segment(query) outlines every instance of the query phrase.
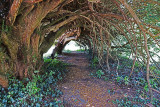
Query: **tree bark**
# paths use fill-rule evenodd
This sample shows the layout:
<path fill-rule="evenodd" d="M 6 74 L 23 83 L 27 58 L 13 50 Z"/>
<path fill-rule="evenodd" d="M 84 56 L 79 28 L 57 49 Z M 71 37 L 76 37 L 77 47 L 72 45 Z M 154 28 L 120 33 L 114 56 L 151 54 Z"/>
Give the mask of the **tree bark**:
<path fill-rule="evenodd" d="M 33 72 L 35 70 L 40 70 L 40 66 L 42 59 L 42 54 L 40 50 L 40 46 L 41 40 L 46 35 L 41 35 L 38 31 L 42 20 L 46 17 L 47 14 L 57 8 L 60 3 L 64 0 L 49 0 L 41 2 L 39 0 L 39 3 L 35 5 L 34 3 L 28 4 L 26 0 L 23 3 L 23 0 L 14 0 L 9 12 L 8 19 L 6 19 L 6 23 L 5 27 L 10 28 L 9 32 L 5 30 L 1 32 L 0 43 L 1 41 L 0 47 L 4 51 L 0 51 L 0 83 L 3 87 L 7 87 L 8 85 L 8 81 L 6 76 L 7 72 L 21 79 L 25 77 L 32 78 Z"/>

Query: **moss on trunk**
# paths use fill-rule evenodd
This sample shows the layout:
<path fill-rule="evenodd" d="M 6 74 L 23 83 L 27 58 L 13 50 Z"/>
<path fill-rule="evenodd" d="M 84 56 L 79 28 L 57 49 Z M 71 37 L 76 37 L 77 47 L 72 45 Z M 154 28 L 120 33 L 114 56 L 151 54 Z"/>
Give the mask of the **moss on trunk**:
<path fill-rule="evenodd" d="M 9 73 L 21 79 L 25 77 L 27 77 L 31 78 L 34 70 L 39 70 L 41 66 L 42 56 L 42 54 L 40 54 L 40 40 L 46 35 L 41 35 L 36 32 L 40 25 L 42 20 L 46 17 L 47 14 L 55 9 L 62 1 L 63 0 L 58 0 L 46 1 L 39 3 L 35 4 L 24 4 L 22 0 L 21 2 L 16 2 L 16 0 L 14 0 L 9 12 L 8 19 L 6 19 L 6 26 L 8 26 L 12 28 L 10 32 L 7 32 L 2 30 L 0 38 L 1 45 L 0 43 L 0 48 L 3 47 L 3 51 L 0 51 L 0 83 L 3 87 L 7 87 L 8 85 L 8 81 L 5 74 Z M 15 3 L 18 3 L 18 7 L 17 4 Z"/>

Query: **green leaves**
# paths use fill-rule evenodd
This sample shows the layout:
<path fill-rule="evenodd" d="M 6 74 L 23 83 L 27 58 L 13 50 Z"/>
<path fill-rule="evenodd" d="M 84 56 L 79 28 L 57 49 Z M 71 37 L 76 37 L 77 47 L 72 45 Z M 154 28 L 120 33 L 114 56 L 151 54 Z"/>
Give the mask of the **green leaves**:
<path fill-rule="evenodd" d="M 125 76 L 124 81 L 125 85 L 128 85 L 129 83 L 129 77 L 127 76 Z"/>
<path fill-rule="evenodd" d="M 32 81 L 28 83 L 26 87 L 26 91 L 28 92 L 29 96 L 34 95 L 40 91 L 41 89 L 37 87 L 36 83 L 37 81 L 32 80 Z"/>
<path fill-rule="evenodd" d="M 45 67 L 43 67 L 44 73 L 40 75 L 38 75 L 39 71 L 37 70 L 34 71 L 35 75 L 34 73 L 32 80 L 27 79 L 29 78 L 24 78 L 24 80 L 20 81 L 13 77 L 9 75 L 8 76 L 9 80 L 9 84 L 8 91 L 5 91 L 0 85 L 0 91 L 1 89 L 0 96 L 0 106 L 9 106 L 13 107 L 20 106 L 28 107 L 29 106 L 33 106 L 40 107 L 40 105 L 49 106 L 53 106 L 58 107 L 58 104 L 62 102 L 60 101 L 54 100 L 54 99 L 62 94 L 62 92 L 58 89 L 56 88 L 57 84 L 57 81 L 61 79 L 64 74 L 66 64 L 60 61 L 56 60 L 49 59 L 45 59 Z M 47 100 L 44 99 L 48 98 L 47 99 Z"/>
<path fill-rule="evenodd" d="M 100 78 L 104 75 L 104 72 L 102 70 L 98 70 L 96 73 L 97 77 Z"/>
<path fill-rule="evenodd" d="M 144 89 L 147 93 L 149 90 L 147 82 L 144 87 Z"/>
<path fill-rule="evenodd" d="M 91 63 L 93 68 L 97 67 L 99 61 L 97 57 L 95 57 L 92 59 L 92 63 Z"/>
<path fill-rule="evenodd" d="M 39 73 L 39 71 L 37 70 L 35 70 L 34 73 Z"/>

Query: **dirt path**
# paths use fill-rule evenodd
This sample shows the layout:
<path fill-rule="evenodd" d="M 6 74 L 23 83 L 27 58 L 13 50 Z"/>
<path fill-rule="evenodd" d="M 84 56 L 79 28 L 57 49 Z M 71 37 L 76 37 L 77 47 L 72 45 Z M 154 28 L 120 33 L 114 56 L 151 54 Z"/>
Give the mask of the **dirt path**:
<path fill-rule="evenodd" d="M 115 107 L 116 105 L 112 103 L 112 101 L 121 97 L 122 97 L 121 91 L 119 87 L 118 87 L 113 83 L 105 81 L 89 76 L 90 72 L 90 70 L 94 70 L 89 67 L 89 62 L 86 57 L 86 54 L 82 53 L 68 53 L 58 58 L 63 61 L 71 64 L 72 65 L 68 67 L 69 71 L 69 72 L 63 82 L 59 84 L 59 87 L 63 94 L 61 98 L 65 106 L 66 107 Z M 111 94 L 107 92 L 110 90 L 114 90 L 115 94 Z"/>

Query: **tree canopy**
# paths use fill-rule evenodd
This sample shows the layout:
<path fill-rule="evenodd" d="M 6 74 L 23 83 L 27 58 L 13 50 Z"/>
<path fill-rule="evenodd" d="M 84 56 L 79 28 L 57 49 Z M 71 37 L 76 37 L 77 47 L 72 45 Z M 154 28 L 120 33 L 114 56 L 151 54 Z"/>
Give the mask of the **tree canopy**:
<path fill-rule="evenodd" d="M 97 55 L 99 59 L 99 63 L 104 70 L 109 70 L 110 68 L 108 63 L 109 57 L 117 61 L 117 54 L 128 54 L 132 56 L 133 60 L 133 65 L 131 73 L 132 74 L 134 67 L 135 61 L 139 60 L 142 64 L 146 65 L 147 71 L 147 79 L 149 84 L 150 70 L 149 65 L 154 62 L 159 70 L 160 66 L 159 63 L 152 57 L 157 56 L 159 57 L 157 53 L 160 51 L 159 45 L 160 41 L 160 2 L 157 0 L 89 0 L 2 0 L 0 4 L 0 22 L 1 26 L 0 47 L 0 70 L 1 74 L 0 79 L 0 84 L 7 88 L 6 73 L 10 73 L 15 76 L 21 79 L 24 77 L 31 77 L 34 70 L 40 70 L 43 53 L 44 53 L 52 46 L 56 39 L 58 39 L 60 44 L 56 47 L 64 47 L 66 43 L 73 39 L 83 45 L 88 47 L 94 54 L 92 55 Z M 152 87 L 149 85 L 150 89 Z"/>

